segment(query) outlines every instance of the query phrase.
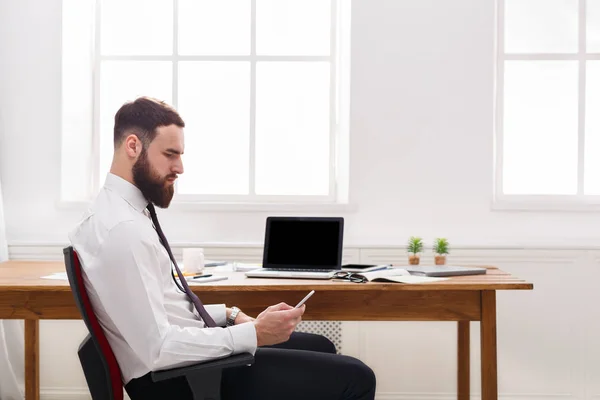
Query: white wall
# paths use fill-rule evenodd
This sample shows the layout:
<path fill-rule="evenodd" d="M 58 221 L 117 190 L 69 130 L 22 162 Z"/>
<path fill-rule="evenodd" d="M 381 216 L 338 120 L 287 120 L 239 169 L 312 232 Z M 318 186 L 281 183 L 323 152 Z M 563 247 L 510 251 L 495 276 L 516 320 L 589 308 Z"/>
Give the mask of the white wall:
<path fill-rule="evenodd" d="M 408 235 L 419 234 L 427 238 L 442 234 L 459 244 L 483 244 L 562 243 L 569 241 L 592 244 L 600 242 L 599 215 L 595 213 L 509 212 L 491 211 L 493 158 L 493 132 L 494 0 L 354 0 L 353 5 L 350 199 L 357 205 L 357 211 L 340 213 L 347 218 L 346 244 L 403 244 Z M 81 210 L 57 209 L 60 169 L 60 0 L 0 0 L 0 162 L 6 199 L 7 233 L 10 243 L 37 242 L 66 242 L 66 232 L 77 222 Z M 162 218 L 172 242 L 262 242 L 265 212 L 230 213 L 226 212 L 183 212 L 173 210 Z"/>

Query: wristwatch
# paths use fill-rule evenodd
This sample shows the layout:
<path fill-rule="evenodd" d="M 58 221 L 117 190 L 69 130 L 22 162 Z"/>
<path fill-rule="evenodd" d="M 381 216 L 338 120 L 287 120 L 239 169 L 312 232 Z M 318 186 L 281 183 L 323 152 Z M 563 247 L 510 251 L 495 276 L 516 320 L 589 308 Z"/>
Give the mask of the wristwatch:
<path fill-rule="evenodd" d="M 235 320 L 240 310 L 238 307 L 233 306 L 232 309 L 232 311 L 229 317 L 226 322 L 226 326 L 232 326 L 235 324 Z"/>

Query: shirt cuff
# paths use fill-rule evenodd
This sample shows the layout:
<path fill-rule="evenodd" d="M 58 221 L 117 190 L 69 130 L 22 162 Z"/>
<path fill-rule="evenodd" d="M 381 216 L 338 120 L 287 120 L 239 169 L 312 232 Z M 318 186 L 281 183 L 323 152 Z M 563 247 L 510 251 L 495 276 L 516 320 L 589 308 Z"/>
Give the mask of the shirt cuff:
<path fill-rule="evenodd" d="M 217 326 L 224 327 L 226 324 L 226 308 L 225 304 L 212 304 L 210 305 L 205 305 L 206 310 L 213 319 Z"/>
<path fill-rule="evenodd" d="M 233 345 L 233 354 L 237 354 L 245 352 L 248 352 L 254 355 L 256 351 L 257 347 L 257 339 L 255 326 L 253 322 L 244 323 L 228 327 L 228 329 L 232 337 Z"/>

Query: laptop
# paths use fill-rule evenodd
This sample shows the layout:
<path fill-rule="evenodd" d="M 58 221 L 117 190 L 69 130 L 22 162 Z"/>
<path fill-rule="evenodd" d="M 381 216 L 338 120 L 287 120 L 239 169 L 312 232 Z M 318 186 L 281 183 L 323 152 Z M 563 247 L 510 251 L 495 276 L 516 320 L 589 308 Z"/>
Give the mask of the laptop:
<path fill-rule="evenodd" d="M 245 272 L 246 276 L 258 278 L 294 278 L 317 279 L 331 279 L 336 272 L 341 271 L 341 264 L 343 241 L 344 218 L 338 217 L 268 217 L 266 221 L 265 237 L 262 268 Z"/>
<path fill-rule="evenodd" d="M 434 277 L 460 276 L 463 275 L 473 275 L 486 274 L 486 268 L 478 267 L 454 266 L 449 266 L 443 265 L 441 266 L 402 266 L 401 268 L 405 269 L 412 275 L 418 275 Z"/>

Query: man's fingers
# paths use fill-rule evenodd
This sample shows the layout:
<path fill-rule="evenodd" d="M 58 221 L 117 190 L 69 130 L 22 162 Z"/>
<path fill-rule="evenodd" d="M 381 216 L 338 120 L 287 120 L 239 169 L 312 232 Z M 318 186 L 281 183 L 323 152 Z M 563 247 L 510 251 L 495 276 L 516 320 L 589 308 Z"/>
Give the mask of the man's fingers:
<path fill-rule="evenodd" d="M 298 317 L 303 315 L 305 311 L 306 305 L 302 305 L 301 307 L 297 308 L 293 308 L 289 310 L 288 311 L 292 317 Z"/>
<path fill-rule="evenodd" d="M 289 310 L 293 309 L 293 307 L 283 302 L 280 303 L 269 307 L 270 311 L 280 311 Z"/>
<path fill-rule="evenodd" d="M 283 310 L 277 311 L 282 314 L 286 319 L 291 320 L 301 319 L 302 315 L 303 315 L 305 310 L 305 306 L 304 305 L 299 308 L 294 308 L 287 310 Z"/>

